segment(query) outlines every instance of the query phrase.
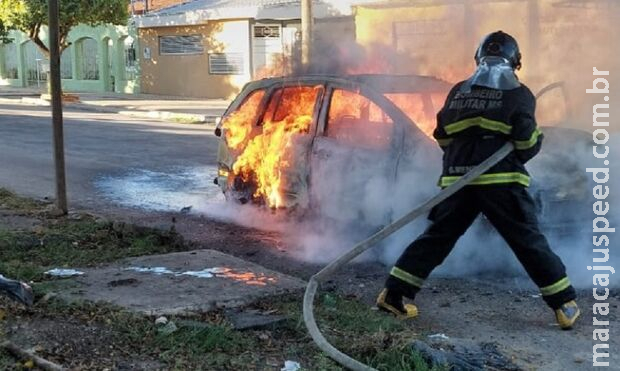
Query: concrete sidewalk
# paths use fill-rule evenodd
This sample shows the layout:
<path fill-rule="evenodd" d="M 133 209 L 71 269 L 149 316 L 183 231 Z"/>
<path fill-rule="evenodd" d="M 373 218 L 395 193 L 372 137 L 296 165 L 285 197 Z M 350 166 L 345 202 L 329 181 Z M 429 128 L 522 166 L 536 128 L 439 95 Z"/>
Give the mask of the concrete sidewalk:
<path fill-rule="evenodd" d="M 117 113 L 135 117 L 154 119 L 186 123 L 203 123 L 214 124 L 219 117 L 223 114 L 230 102 L 225 100 L 204 99 L 144 94 L 97 93 L 85 92 L 70 92 L 70 94 L 79 96 L 79 102 L 73 103 L 65 103 L 64 106 L 88 111 L 110 113 Z M 32 88 L 18 88 L 2 86 L 0 90 L 0 100 L 5 102 L 18 101 L 22 103 L 37 105 L 49 105 L 49 101 L 41 99 L 41 94 L 45 93 L 44 89 Z"/>

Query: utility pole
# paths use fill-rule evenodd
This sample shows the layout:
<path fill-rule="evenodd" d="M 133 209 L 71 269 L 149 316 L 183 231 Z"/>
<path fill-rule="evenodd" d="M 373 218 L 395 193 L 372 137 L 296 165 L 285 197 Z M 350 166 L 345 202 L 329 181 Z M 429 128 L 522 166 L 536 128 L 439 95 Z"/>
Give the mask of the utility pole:
<path fill-rule="evenodd" d="M 313 25 L 314 21 L 312 11 L 312 0 L 301 0 L 301 16 L 302 38 L 302 65 L 306 68 L 308 67 L 311 61 L 311 56 Z"/>
<path fill-rule="evenodd" d="M 52 114 L 54 155 L 56 186 L 56 212 L 64 216 L 68 212 L 66 186 L 65 170 L 63 128 L 62 101 L 62 93 L 60 73 L 59 27 L 59 15 L 58 0 L 48 0 L 49 22 L 49 45 L 51 102 Z"/>

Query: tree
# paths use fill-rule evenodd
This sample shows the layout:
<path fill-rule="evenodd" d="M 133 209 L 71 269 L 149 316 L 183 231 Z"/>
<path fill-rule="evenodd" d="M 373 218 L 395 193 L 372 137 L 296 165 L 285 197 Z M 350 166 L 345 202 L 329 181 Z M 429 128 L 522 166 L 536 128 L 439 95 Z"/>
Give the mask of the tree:
<path fill-rule="evenodd" d="M 60 5 L 59 24 L 60 52 L 70 46 L 67 37 L 71 29 L 79 24 L 94 26 L 103 24 L 126 25 L 128 18 L 128 12 L 129 0 L 62 0 Z M 46 44 L 40 38 L 39 34 L 41 27 L 48 24 L 48 9 L 47 0 L 0 0 L 0 39 L 6 40 L 6 31 L 14 29 L 24 32 L 38 46 L 45 56 L 49 57 L 49 50 Z"/>
<path fill-rule="evenodd" d="M 13 40 L 8 36 L 8 31 L 1 19 L 0 22 L 0 43 L 9 43 Z"/>

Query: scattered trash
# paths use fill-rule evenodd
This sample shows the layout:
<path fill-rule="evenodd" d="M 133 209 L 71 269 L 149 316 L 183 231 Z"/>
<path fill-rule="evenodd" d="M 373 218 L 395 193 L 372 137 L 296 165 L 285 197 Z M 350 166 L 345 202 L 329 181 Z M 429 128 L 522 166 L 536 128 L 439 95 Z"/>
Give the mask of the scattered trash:
<path fill-rule="evenodd" d="M 446 335 L 442 333 L 438 333 L 438 334 L 429 335 L 428 338 L 431 339 L 436 339 L 449 340 L 449 337 Z"/>
<path fill-rule="evenodd" d="M 420 354 L 430 368 L 435 367 L 449 369 L 453 371 L 492 370 L 518 371 L 522 369 L 513 363 L 511 359 L 502 353 L 498 348 L 496 344 L 490 343 L 478 343 L 463 339 L 452 339 L 448 340 L 440 339 L 431 340 L 427 343 L 417 340 L 412 343 L 413 349 Z"/>
<path fill-rule="evenodd" d="M 168 335 L 172 334 L 173 333 L 178 330 L 178 328 L 175 324 L 175 323 L 171 321 L 169 322 L 168 322 L 162 327 L 158 330 L 161 334 Z"/>
<path fill-rule="evenodd" d="M 188 271 L 176 274 L 177 276 L 181 275 L 185 275 L 192 276 L 200 278 L 211 278 L 215 275 L 223 273 L 226 273 L 228 270 L 224 268 L 214 267 L 216 268 L 207 268 L 200 271 Z"/>
<path fill-rule="evenodd" d="M 214 272 L 210 269 L 205 269 L 201 271 L 187 271 L 176 275 L 183 275 L 192 276 L 200 278 L 211 278 L 214 276 Z"/>
<path fill-rule="evenodd" d="M 46 271 L 45 274 L 57 277 L 70 277 L 82 275 L 85 273 L 74 269 L 64 269 L 56 268 Z"/>
<path fill-rule="evenodd" d="M 192 207 L 193 206 L 185 206 L 187 207 L 183 207 L 180 211 L 181 214 L 187 214 L 191 211 Z"/>
<path fill-rule="evenodd" d="M 164 267 L 127 267 L 129 268 L 124 268 L 124 270 L 129 270 L 142 273 L 152 273 L 157 275 L 168 274 L 174 274 L 174 272 Z"/>
<path fill-rule="evenodd" d="M 263 341 L 268 341 L 270 339 L 270 335 L 269 332 L 262 332 L 258 334 L 258 338 Z"/>
<path fill-rule="evenodd" d="M 166 325 L 168 323 L 168 319 L 164 316 L 160 316 L 155 320 L 155 324 L 158 325 Z"/>
<path fill-rule="evenodd" d="M 531 295 L 532 298 L 540 298 L 541 296 L 541 294 L 534 294 L 536 295 Z"/>
<path fill-rule="evenodd" d="M 297 362 L 288 360 L 286 361 L 285 362 L 284 367 L 280 370 L 283 371 L 296 371 L 301 370 L 301 365 Z"/>

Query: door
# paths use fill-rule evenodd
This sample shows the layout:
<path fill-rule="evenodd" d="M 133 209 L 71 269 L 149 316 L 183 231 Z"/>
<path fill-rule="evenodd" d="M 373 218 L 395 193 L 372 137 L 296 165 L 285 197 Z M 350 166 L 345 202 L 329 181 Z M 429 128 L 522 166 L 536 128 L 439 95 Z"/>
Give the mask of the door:
<path fill-rule="evenodd" d="M 393 119 L 378 105 L 370 99 L 354 90 L 333 88 L 327 100 L 324 129 L 315 137 L 312 149 L 311 194 L 313 205 L 318 208 L 321 215 L 341 221 L 357 221 L 361 224 L 376 226 L 382 225 L 389 216 L 385 200 L 393 180 L 396 158 L 395 130 L 396 126 Z"/>
<path fill-rule="evenodd" d="M 258 124 L 259 128 L 259 133 L 248 147 L 253 146 L 247 150 L 261 156 L 247 156 L 241 161 L 247 161 L 242 165 L 252 169 L 258 188 L 258 192 L 263 198 L 265 203 L 272 208 L 305 208 L 308 204 L 308 159 L 313 138 L 316 132 L 316 125 L 318 113 L 318 102 L 322 100 L 324 89 L 322 85 L 296 85 L 280 86 L 272 91 L 264 115 Z"/>

